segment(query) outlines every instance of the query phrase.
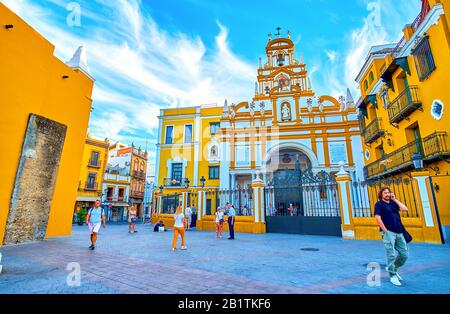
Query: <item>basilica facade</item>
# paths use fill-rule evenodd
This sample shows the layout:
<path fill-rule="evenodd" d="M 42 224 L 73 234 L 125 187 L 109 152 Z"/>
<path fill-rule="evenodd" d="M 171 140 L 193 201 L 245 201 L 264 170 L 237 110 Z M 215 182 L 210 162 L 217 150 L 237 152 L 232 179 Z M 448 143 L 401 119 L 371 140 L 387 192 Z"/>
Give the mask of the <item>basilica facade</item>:
<path fill-rule="evenodd" d="M 343 167 L 351 176 L 353 180 L 363 179 L 363 158 L 360 131 L 355 105 L 349 91 L 338 99 L 329 95 L 318 95 L 313 89 L 306 65 L 297 51 L 288 31 L 287 36 L 282 36 L 278 29 L 278 34 L 269 38 L 265 51 L 266 59 L 260 59 L 253 98 L 236 104 L 225 101 L 223 105 L 203 105 L 184 108 L 164 109 L 160 111 L 156 167 L 156 183 L 159 188 L 155 194 L 155 203 L 159 214 L 170 214 L 173 207 L 183 201 L 197 208 L 197 189 L 209 189 L 205 201 L 206 212 L 202 215 L 212 215 L 214 211 L 226 198 L 218 196 L 220 191 L 249 188 L 255 179 L 261 180 L 267 186 L 272 185 L 277 174 L 282 170 L 292 169 L 296 167 L 314 174 L 327 173 L 332 177 Z M 187 193 L 189 198 L 182 196 Z"/>

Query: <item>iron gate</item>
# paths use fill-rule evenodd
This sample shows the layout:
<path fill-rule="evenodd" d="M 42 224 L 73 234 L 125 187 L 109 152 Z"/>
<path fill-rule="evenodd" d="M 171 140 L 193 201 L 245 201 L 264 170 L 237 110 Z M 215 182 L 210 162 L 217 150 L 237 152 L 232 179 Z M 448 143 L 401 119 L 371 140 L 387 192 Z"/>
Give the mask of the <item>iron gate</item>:
<path fill-rule="evenodd" d="M 337 184 L 335 178 L 328 173 L 324 171 L 314 174 L 310 168 L 303 172 L 298 164 L 294 170 L 286 169 L 275 172 L 273 178 L 265 189 L 264 194 L 264 203 L 266 218 L 267 232 L 276 233 L 290 233 L 312 235 L 320 235 L 341 236 L 341 222 L 339 205 Z"/>

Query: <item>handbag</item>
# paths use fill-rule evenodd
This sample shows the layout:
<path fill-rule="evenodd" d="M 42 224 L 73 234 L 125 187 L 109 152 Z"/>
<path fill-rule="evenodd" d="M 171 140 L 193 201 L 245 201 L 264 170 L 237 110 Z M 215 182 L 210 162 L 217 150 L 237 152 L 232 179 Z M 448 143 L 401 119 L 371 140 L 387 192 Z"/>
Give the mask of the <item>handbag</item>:
<path fill-rule="evenodd" d="M 413 241 L 413 238 L 402 224 L 403 230 L 403 235 L 405 239 L 406 242 L 409 243 Z"/>

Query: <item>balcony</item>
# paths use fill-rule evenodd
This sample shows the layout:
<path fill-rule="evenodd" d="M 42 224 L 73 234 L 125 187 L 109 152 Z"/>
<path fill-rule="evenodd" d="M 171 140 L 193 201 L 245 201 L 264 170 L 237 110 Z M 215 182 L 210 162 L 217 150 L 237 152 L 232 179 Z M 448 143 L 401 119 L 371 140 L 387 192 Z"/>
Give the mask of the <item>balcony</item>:
<path fill-rule="evenodd" d="M 96 168 L 100 168 L 101 166 L 101 161 L 97 159 L 90 159 L 88 163 L 88 167 Z"/>
<path fill-rule="evenodd" d="M 422 103 L 419 97 L 419 90 L 417 86 L 409 86 L 402 92 L 400 94 L 395 100 L 391 102 L 387 108 L 390 122 L 394 124 L 398 123 L 409 116 L 411 113 L 420 108 L 422 108 Z"/>
<path fill-rule="evenodd" d="M 132 176 L 135 178 L 141 179 L 145 179 L 145 173 L 142 171 L 133 171 Z"/>
<path fill-rule="evenodd" d="M 382 119 L 380 118 L 375 118 L 368 126 L 364 128 L 361 134 L 364 135 L 364 139 L 366 144 L 368 144 L 372 143 L 380 137 L 383 136 L 385 132 L 382 127 Z"/>
<path fill-rule="evenodd" d="M 144 196 L 144 192 L 134 191 L 131 192 L 131 197 L 136 198 L 143 198 Z"/>
<path fill-rule="evenodd" d="M 186 180 L 188 179 L 184 178 L 172 179 L 170 178 L 165 178 L 164 181 L 164 186 L 167 187 L 180 187 L 184 185 Z"/>
<path fill-rule="evenodd" d="M 108 195 L 106 198 L 107 201 L 110 202 L 127 202 L 127 197 L 125 196 L 114 196 Z"/>
<path fill-rule="evenodd" d="M 377 177 L 383 177 L 394 173 L 408 170 L 413 168 L 413 160 L 412 158 L 415 154 L 420 153 L 425 163 L 429 164 L 445 157 L 450 157 L 450 147 L 446 132 L 436 132 L 426 137 L 412 142 L 411 142 L 397 150 L 370 164 L 364 168 L 364 174 L 366 178 L 371 179 Z"/>
<path fill-rule="evenodd" d="M 85 185 L 84 189 L 87 191 L 97 191 L 98 189 L 97 190 L 98 186 L 98 183 L 96 182 L 86 182 Z"/>
<path fill-rule="evenodd" d="M 445 157 L 450 157 L 450 146 L 448 141 L 447 132 L 440 132 L 436 132 L 428 136 L 423 139 L 423 156 L 425 161 L 429 163 Z"/>

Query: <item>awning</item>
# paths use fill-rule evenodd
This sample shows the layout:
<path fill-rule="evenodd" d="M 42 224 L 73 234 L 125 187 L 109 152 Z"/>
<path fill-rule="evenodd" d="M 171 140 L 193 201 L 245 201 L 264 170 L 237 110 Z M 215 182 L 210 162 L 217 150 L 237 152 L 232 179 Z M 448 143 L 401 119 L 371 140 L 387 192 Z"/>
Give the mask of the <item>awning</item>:
<path fill-rule="evenodd" d="M 392 77 L 393 73 L 400 67 L 403 70 L 409 75 L 411 75 L 411 73 L 407 58 L 408 57 L 403 57 L 399 58 L 395 58 L 385 71 L 381 76 L 382 81 L 387 84 L 389 88 L 393 89 Z"/>
<path fill-rule="evenodd" d="M 77 196 L 76 199 L 76 201 L 85 202 L 94 202 L 99 199 L 98 197 L 88 196 Z"/>

